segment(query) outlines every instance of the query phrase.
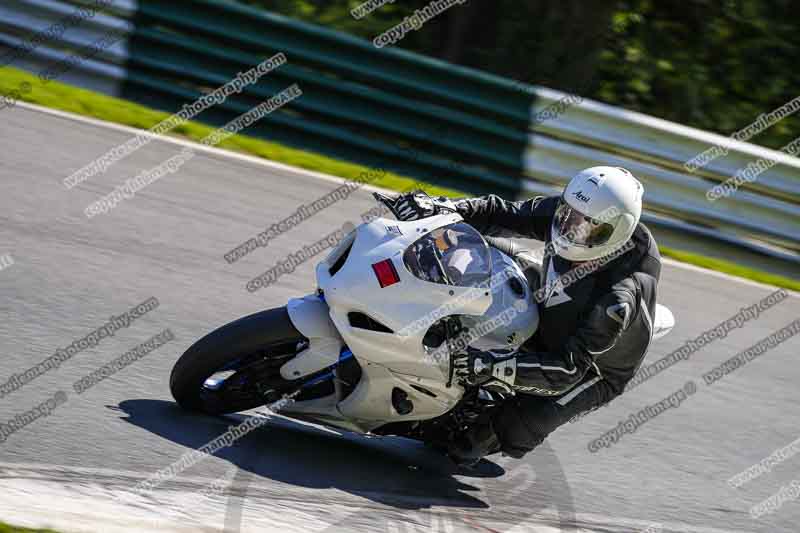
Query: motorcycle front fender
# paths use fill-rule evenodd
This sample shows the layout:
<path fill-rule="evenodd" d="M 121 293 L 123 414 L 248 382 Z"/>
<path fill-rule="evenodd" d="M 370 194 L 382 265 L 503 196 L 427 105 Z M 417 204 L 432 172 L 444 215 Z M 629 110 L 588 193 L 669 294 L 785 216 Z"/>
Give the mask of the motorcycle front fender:
<path fill-rule="evenodd" d="M 304 350 L 281 367 L 280 372 L 283 379 L 294 380 L 314 373 L 336 364 L 338 360 L 344 342 L 330 318 L 329 313 L 329 307 L 321 297 L 315 294 L 311 294 L 303 297 L 290 299 L 287 305 L 287 310 L 291 321 L 295 328 L 304 336 L 309 339 L 309 347 Z"/>

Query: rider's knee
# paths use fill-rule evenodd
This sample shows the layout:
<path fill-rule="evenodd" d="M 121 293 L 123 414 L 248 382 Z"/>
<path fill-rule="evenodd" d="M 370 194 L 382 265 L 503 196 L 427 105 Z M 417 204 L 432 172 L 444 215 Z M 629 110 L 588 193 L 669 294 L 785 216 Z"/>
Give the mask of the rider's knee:
<path fill-rule="evenodd" d="M 494 427 L 501 444 L 501 449 L 505 454 L 515 458 L 520 458 L 540 445 L 545 439 L 558 425 L 557 412 L 550 401 L 538 398 L 531 400 L 517 398 L 508 403 L 499 411 L 494 419 Z"/>

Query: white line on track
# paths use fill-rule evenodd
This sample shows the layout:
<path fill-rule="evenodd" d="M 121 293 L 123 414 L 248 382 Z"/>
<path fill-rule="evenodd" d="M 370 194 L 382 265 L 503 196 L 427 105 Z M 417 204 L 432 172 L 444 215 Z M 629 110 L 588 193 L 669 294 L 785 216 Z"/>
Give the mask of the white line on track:
<path fill-rule="evenodd" d="M 340 184 L 345 183 L 345 179 L 276 162 L 257 157 L 208 146 L 184 139 L 172 137 L 156 135 L 144 130 L 40 106 L 24 102 L 18 102 L 16 107 L 51 115 L 83 123 L 127 133 L 133 136 L 143 134 L 161 141 L 184 147 L 190 147 L 199 152 L 203 152 L 221 157 L 250 163 L 268 168 L 301 176 L 324 180 Z M 764 289 L 774 291 L 777 287 L 734 276 L 667 258 L 663 258 L 663 263 L 698 273 L 702 273 L 730 281 Z M 369 185 L 363 185 L 364 190 L 388 194 L 397 192 Z M 787 291 L 799 298 L 800 293 L 793 291 Z"/>
<path fill-rule="evenodd" d="M 65 530 L 95 530 L 100 526 L 105 531 L 142 531 L 142 520 L 150 521 L 163 515 L 164 501 L 139 502 L 137 507 L 123 508 L 116 506 L 108 486 L 131 486 L 140 480 L 146 479 L 153 473 L 107 469 L 24 463 L 0 463 L 0 490 L 4 495 L 4 503 L 15 503 L 11 507 L 19 512 L 4 513 L 3 519 L 24 523 L 25 519 L 44 521 Z M 25 103 L 18 102 L 20 108 L 98 127 L 127 133 L 132 136 L 144 134 L 177 146 L 190 147 L 199 152 L 248 163 L 277 171 L 339 184 L 344 183 L 344 179 L 218 148 L 206 146 L 184 139 L 154 135 L 139 129 Z M 254 502 L 248 501 L 248 506 L 269 506 L 276 504 L 287 513 L 286 519 L 297 519 L 295 525 L 302 524 L 302 508 L 315 500 L 302 498 L 307 491 L 300 489 L 285 492 L 285 486 L 256 483 L 246 487 L 254 493 Z M 213 482 L 213 478 L 182 476 L 175 480 L 174 487 L 160 494 L 168 500 L 172 508 L 193 510 L 192 502 L 198 488 Z M 578 512 L 579 523 L 605 531 L 614 531 L 621 526 L 632 531 L 640 531 L 651 525 L 645 521 Z M 775 287 L 665 258 L 664 264 L 771 291 Z M 374 503 L 336 491 L 336 501 L 323 500 L 317 507 L 340 507 L 347 511 L 349 506 L 376 507 Z M 697 527 L 677 522 L 660 522 L 666 529 L 694 533 L 740 533 L 709 527 Z M 196 525 L 165 523 L 166 531 L 198 531 Z M 386 189 L 365 185 L 365 190 L 389 193 Z M 285 526 L 263 529 L 263 524 L 258 530 L 292 530 Z M 263 513 L 274 520 L 275 509 Z M 543 525 L 536 531 L 556 531 Z M 277 491 L 283 492 L 282 497 L 268 497 Z M 34 507 L 40 514 L 29 514 Z M 220 505 L 218 501 L 214 512 L 219 512 Z M 298 502 L 298 506 L 286 504 L 293 501 Z M 113 528 L 106 521 L 112 517 Z M 529 522 L 523 530 L 531 531 Z M 248 510 L 248 520 L 254 518 Z M 519 507 L 520 514 L 527 510 Z M 510 531 L 523 531 L 519 527 Z M 800 296 L 797 292 L 789 291 L 796 296 Z M 91 511 L 91 518 L 84 518 Z"/>
<path fill-rule="evenodd" d="M 85 530 L 124 533 L 146 530 L 167 532 L 198 531 L 199 524 L 205 525 L 223 521 L 227 497 L 198 501 L 197 493 L 212 482 L 214 478 L 182 476 L 176 479 L 176 486 L 160 489 L 144 497 L 117 499 L 116 495 L 127 491 L 113 487 L 149 478 L 150 473 L 102 468 L 72 467 L 45 464 L 0 462 L 0 485 L 4 502 L 20 512 L 4 512 L 3 518 L 18 524 L 29 524 L 36 527 L 49 524 L 65 531 Z M 382 506 L 363 498 L 335 491 L 335 502 L 312 489 L 286 491 L 284 486 L 248 483 L 245 488 L 249 496 L 246 502 L 247 512 L 242 531 L 306 531 L 310 528 L 325 530 L 328 524 L 351 518 L 354 509 L 362 509 L 365 514 L 380 512 Z M 578 512 L 575 517 L 583 533 L 606 531 L 641 531 L 656 522 L 666 530 L 693 533 L 742 533 L 746 532 L 676 522 L 652 521 Z M 494 524 L 506 533 L 558 533 L 559 529 L 546 525 L 558 517 L 544 512 L 541 516 L 531 516 L 528 507 L 507 506 L 502 509 L 512 523 Z M 527 522 L 513 526 L 514 516 L 526 516 Z M 282 515 L 287 524 L 275 524 L 277 514 Z M 447 511 L 469 516 L 469 510 L 453 510 Z M 66 476 L 70 480 L 68 485 L 62 481 Z M 440 512 L 444 506 L 435 506 Z"/>

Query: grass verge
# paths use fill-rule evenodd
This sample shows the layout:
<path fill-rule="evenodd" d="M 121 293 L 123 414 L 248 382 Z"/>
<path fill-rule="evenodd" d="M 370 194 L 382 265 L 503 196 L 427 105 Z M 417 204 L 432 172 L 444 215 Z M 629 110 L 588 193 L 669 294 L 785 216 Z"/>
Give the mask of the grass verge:
<path fill-rule="evenodd" d="M 0 523 L 0 533 L 58 533 L 53 530 L 47 529 L 33 529 L 15 526 L 10 525 L 5 523 Z"/>
<path fill-rule="evenodd" d="M 800 282 L 794 280 L 789 278 L 757 270 L 724 260 L 708 257 L 668 247 L 660 246 L 659 248 L 662 255 L 686 263 L 735 276 L 779 287 L 790 289 L 796 291 L 800 291 Z"/>
<path fill-rule="evenodd" d="M 100 94 L 55 81 L 44 84 L 35 75 L 10 67 L 0 68 L 0 93 L 6 94 L 19 88 L 24 83 L 30 84 L 30 90 L 19 95 L 21 100 L 55 109 L 147 130 L 170 115 L 132 102 Z M 349 179 L 357 179 L 368 167 L 343 161 L 243 135 L 235 135 L 218 144 L 219 148 L 247 154 L 305 169 Z M 800 291 L 800 282 L 781 276 L 757 270 L 730 262 L 662 246 L 660 249 L 663 255 L 683 262 L 759 282 Z M 420 182 L 416 179 L 388 172 L 375 180 L 372 185 L 398 191 L 408 190 L 417 184 L 433 195 L 461 196 L 464 192 Z M 195 122 L 188 122 L 172 130 L 170 135 L 198 141 L 212 132 L 215 128 Z"/>
<path fill-rule="evenodd" d="M 6 94 L 19 88 L 22 83 L 30 84 L 30 91 L 20 94 L 20 100 L 47 107 L 146 130 L 167 118 L 171 115 L 128 101 L 53 81 L 43 85 L 38 77 L 24 71 L 10 67 L 0 68 L 0 93 Z M 347 179 L 357 179 L 368 167 L 285 146 L 276 143 L 242 135 L 234 135 L 220 143 L 217 147 Z M 197 122 L 189 121 L 173 129 L 170 136 L 199 141 L 217 129 Z M 393 190 L 407 190 L 420 181 L 388 172 L 370 184 Z M 425 184 L 425 190 L 431 194 L 454 195 L 464 194 L 451 189 Z"/>

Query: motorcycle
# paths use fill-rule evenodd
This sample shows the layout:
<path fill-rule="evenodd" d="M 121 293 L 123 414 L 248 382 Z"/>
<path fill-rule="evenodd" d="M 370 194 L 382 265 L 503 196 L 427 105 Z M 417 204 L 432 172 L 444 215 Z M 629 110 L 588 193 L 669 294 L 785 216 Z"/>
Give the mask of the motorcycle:
<path fill-rule="evenodd" d="M 415 439 L 443 452 L 473 422 L 514 391 L 469 386 L 455 378 L 454 356 L 471 347 L 500 354 L 513 352 L 534 334 L 538 326 L 538 309 L 526 274 L 513 258 L 491 245 L 456 212 L 413 221 L 378 218 L 355 228 L 316 266 L 317 292 L 287 301 L 287 305 L 246 316 L 217 329 L 193 344 L 177 361 L 170 375 L 170 389 L 177 403 L 185 409 L 212 414 L 234 413 L 282 401 L 280 415 L 362 434 L 394 435 Z M 655 319 L 658 337 L 666 334 L 674 323 L 670 311 L 659 304 Z"/>

